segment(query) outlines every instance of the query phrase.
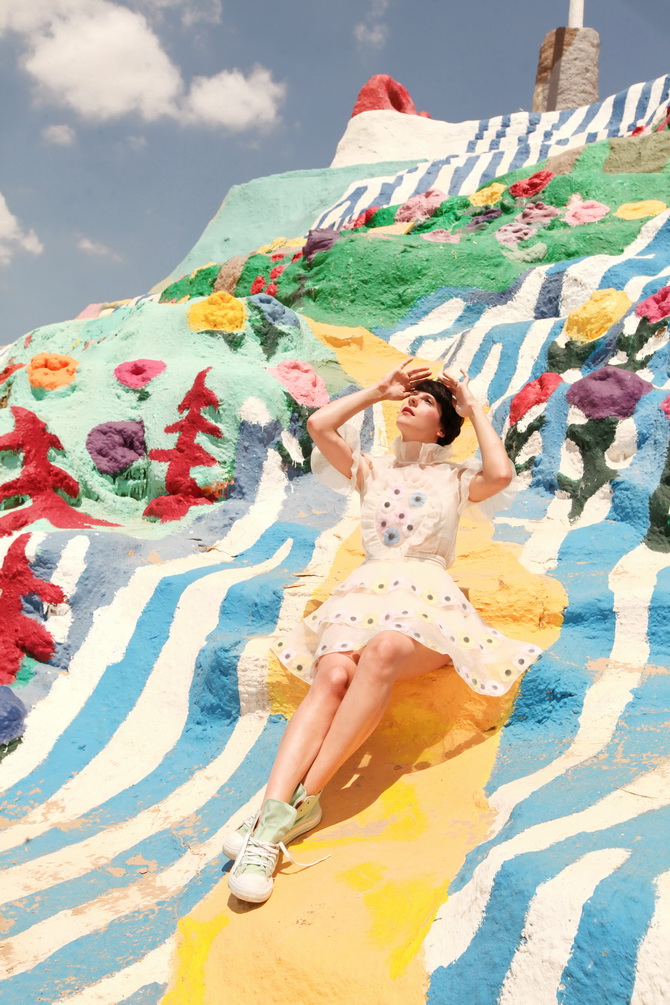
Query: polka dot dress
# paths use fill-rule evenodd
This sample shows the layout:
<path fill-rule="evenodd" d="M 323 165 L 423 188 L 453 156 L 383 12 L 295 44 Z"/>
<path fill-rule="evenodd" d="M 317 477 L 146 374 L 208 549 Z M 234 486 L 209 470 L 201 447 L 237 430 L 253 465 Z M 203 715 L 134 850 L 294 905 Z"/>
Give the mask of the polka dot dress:
<path fill-rule="evenodd" d="M 336 588 L 334 594 L 292 631 L 276 640 L 272 647 L 286 669 L 311 682 L 319 657 L 331 653 L 359 652 L 378 632 L 392 631 L 404 634 L 429 649 L 443 654 L 473 690 L 487 695 L 503 695 L 542 652 L 537 646 L 507 637 L 486 623 L 457 586 L 447 570 L 453 559 L 458 519 L 468 502 L 470 480 L 481 467 L 474 459 L 458 466 L 448 461 L 449 450 L 436 444 L 405 443 L 396 439 L 393 454 L 378 458 L 356 453 L 353 479 L 361 492 L 361 530 L 367 559 Z M 489 513 L 510 503 L 508 490 L 479 507 Z"/>

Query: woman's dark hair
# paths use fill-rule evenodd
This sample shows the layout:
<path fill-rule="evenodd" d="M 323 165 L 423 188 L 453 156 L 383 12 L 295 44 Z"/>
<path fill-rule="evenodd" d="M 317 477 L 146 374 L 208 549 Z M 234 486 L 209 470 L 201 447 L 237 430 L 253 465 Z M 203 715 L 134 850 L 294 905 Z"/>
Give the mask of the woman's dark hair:
<path fill-rule="evenodd" d="M 464 419 L 455 410 L 450 392 L 441 382 L 430 379 L 426 379 L 414 385 L 413 391 L 430 393 L 435 398 L 441 413 L 441 423 L 445 436 L 437 438 L 437 443 L 442 446 L 450 444 L 459 435 Z"/>

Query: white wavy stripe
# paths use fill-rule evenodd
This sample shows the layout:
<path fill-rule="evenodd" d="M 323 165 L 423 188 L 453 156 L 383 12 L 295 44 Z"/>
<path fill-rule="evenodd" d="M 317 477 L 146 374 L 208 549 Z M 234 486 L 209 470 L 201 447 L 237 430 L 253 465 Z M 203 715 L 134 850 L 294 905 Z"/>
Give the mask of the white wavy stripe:
<path fill-rule="evenodd" d="M 544 318 L 533 321 L 530 325 L 519 348 L 515 370 L 506 389 L 500 397 L 490 405 L 492 413 L 506 397 L 516 394 L 527 382 L 531 375 L 533 368 L 539 357 L 540 351 L 557 318 Z"/>
<path fill-rule="evenodd" d="M 131 965 L 70 996 L 58 998 L 58 1005 L 117 1005 L 148 984 L 156 983 L 163 984 L 168 982 L 171 974 L 172 960 L 177 948 L 177 937 L 173 936 L 164 943 Z"/>
<path fill-rule="evenodd" d="M 621 662 L 643 667 L 649 657 L 648 620 L 650 606 L 658 575 L 664 569 L 670 567 L 670 553 L 651 551 L 643 542 L 623 556 L 612 569 L 608 578 L 608 585 L 614 595 L 613 605 L 616 616 L 613 658 Z"/>
<path fill-rule="evenodd" d="M 532 773 L 500 786 L 488 797 L 489 805 L 498 812 L 487 837 L 487 841 L 496 836 L 508 821 L 515 807 L 533 793 L 570 769 L 599 753 L 611 740 L 619 720 L 641 679 L 642 671 L 649 657 L 648 628 L 649 610 L 659 571 L 670 566 L 670 554 L 650 551 L 643 543 L 621 558 L 610 574 L 608 584 L 612 591 L 615 620 L 614 640 L 608 664 L 599 677 L 586 691 L 576 734 L 568 750 L 553 761 Z"/>
<path fill-rule="evenodd" d="M 432 336 L 440 333 L 454 324 L 465 308 L 465 303 L 461 298 L 451 297 L 429 312 L 417 322 L 409 325 L 393 334 L 389 340 L 391 346 L 403 352 L 409 352 L 409 347 L 416 338 Z"/>
<path fill-rule="evenodd" d="M 217 627 L 221 604 L 230 588 L 276 568 L 289 554 L 293 542 L 289 537 L 270 559 L 250 567 L 236 567 L 213 573 L 190 584 L 183 592 L 176 609 L 167 640 L 136 703 L 104 748 L 50 798 L 0 833 L 0 852 L 32 839 L 51 827 L 70 822 L 135 784 L 154 770 L 180 737 L 188 712 L 190 687 L 197 657 L 208 636 Z"/>
<path fill-rule="evenodd" d="M 585 902 L 592 896 L 599 883 L 625 863 L 631 852 L 623 848 L 608 848 L 587 853 L 566 867 L 558 875 L 540 884 L 530 903 L 517 948 L 504 981 L 497 1005 L 556 1005 L 561 987 L 561 979 L 576 937 Z"/>
<path fill-rule="evenodd" d="M 568 750 L 553 761 L 532 773 L 499 786 L 488 798 L 489 805 L 498 812 L 487 836 L 487 840 L 494 838 L 504 827 L 516 806 L 538 790 L 564 773 L 599 753 L 611 740 L 620 718 L 641 678 L 641 673 L 622 672 L 621 664 L 614 663 L 608 666 L 600 678 L 591 685 L 586 692 L 579 720 L 578 730 Z"/>
<path fill-rule="evenodd" d="M 60 736 L 75 718 L 95 689 L 105 670 L 122 658 L 132 637 L 141 614 L 162 579 L 230 560 L 232 555 L 252 546 L 264 531 L 277 520 L 285 496 L 287 481 L 276 451 L 271 451 L 264 464 L 256 498 L 248 511 L 234 523 L 226 535 L 209 550 L 167 562 L 162 565 L 137 568 L 127 585 L 118 590 L 109 605 L 94 612 L 91 629 L 70 662 L 68 674 L 57 677 L 48 693 L 30 713 L 22 743 L 4 763 L 0 777 L 0 793 L 23 779 L 45 759 Z"/>
<path fill-rule="evenodd" d="M 670 869 L 655 878 L 656 895 L 654 913 L 647 931 L 639 946 L 633 991 L 631 996 L 630 1005 L 666 1005 L 670 999 Z"/>
<path fill-rule="evenodd" d="M 3 871 L 0 904 L 5 904 L 83 875 L 90 870 L 102 868 L 120 854 L 153 835 L 174 826 L 198 810 L 211 799 L 245 759 L 262 733 L 268 720 L 267 713 L 245 716 L 239 719 L 223 751 L 205 767 L 195 772 L 189 780 L 172 791 L 165 799 L 148 807 L 127 820 L 109 827 L 90 837 Z"/>
<path fill-rule="evenodd" d="M 67 606 L 62 605 L 57 609 L 52 609 L 46 620 L 46 626 L 55 642 L 64 642 L 68 635 L 73 619 L 73 614 L 71 603 L 78 582 L 86 567 L 86 556 L 90 543 L 89 537 L 83 534 L 78 534 L 69 540 L 64 547 L 52 576 L 51 581 L 62 589 L 67 599 Z"/>
<path fill-rule="evenodd" d="M 488 402 L 488 392 L 490 384 L 496 373 L 502 353 L 503 346 L 503 342 L 493 342 L 480 372 L 471 380 L 471 388 L 478 401 L 483 402 Z"/>
<path fill-rule="evenodd" d="M 666 210 L 651 219 L 643 225 L 638 235 L 632 243 L 628 245 L 621 255 L 615 256 L 603 254 L 591 256 L 587 259 L 579 261 L 565 270 L 561 292 L 559 311 L 561 317 L 567 316 L 570 312 L 584 304 L 595 291 L 601 288 L 604 275 L 612 268 L 632 258 L 639 257 L 670 218 L 670 211 Z M 652 277 L 647 277 L 647 281 Z"/>
<path fill-rule="evenodd" d="M 543 851 L 555 844 L 577 834 L 601 831 L 670 804 L 670 759 L 666 759 L 659 767 L 638 776 L 625 788 L 619 788 L 583 810 L 536 824 L 491 849 L 484 860 L 477 865 L 470 880 L 462 888 L 451 895 L 433 925 L 425 942 L 426 962 L 429 972 L 450 965 L 465 953 L 483 920 L 497 873 L 507 861 L 525 853 Z"/>
<path fill-rule="evenodd" d="M 134 885 L 109 891 L 90 901 L 75 908 L 64 910 L 3 941 L 0 945 L 0 962 L 5 976 L 10 978 L 28 971 L 53 954 L 73 942 L 102 929 L 122 917 L 135 912 L 152 912 L 158 905 L 177 898 L 185 886 L 213 860 L 221 856 L 221 842 L 225 831 L 230 827 L 236 827 L 257 807 L 262 791 L 260 790 L 205 842 L 188 848 L 184 855 L 162 871 L 144 874 Z"/>
<path fill-rule="evenodd" d="M 558 496 L 554 497 L 549 505 L 544 519 L 532 522 L 533 530 L 524 545 L 518 561 L 531 572 L 542 575 L 548 571 L 556 568 L 560 549 L 567 535 L 572 531 L 600 523 L 607 518 L 611 504 L 611 485 L 606 483 L 590 496 L 578 518 L 570 523 L 569 515 L 572 505 L 572 499 Z"/>

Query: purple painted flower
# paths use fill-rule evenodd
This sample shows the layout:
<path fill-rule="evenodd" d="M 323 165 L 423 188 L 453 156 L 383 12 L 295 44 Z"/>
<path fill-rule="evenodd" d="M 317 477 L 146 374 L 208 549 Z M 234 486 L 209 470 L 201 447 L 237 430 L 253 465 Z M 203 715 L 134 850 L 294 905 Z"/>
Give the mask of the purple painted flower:
<path fill-rule="evenodd" d="M 523 223 L 544 226 L 550 223 L 552 219 L 560 215 L 560 211 L 556 208 L 540 201 L 528 203 L 521 214 L 520 218 Z"/>
<path fill-rule="evenodd" d="M 588 374 L 570 386 L 566 395 L 568 402 L 577 407 L 589 418 L 596 419 L 612 416 L 622 419 L 633 415 L 639 399 L 653 390 L 653 385 L 640 377 L 635 372 L 614 366 L 606 366 Z"/>
<path fill-rule="evenodd" d="M 480 230 L 502 215 L 502 209 L 493 207 L 475 215 L 465 228 L 466 231 L 475 231 Z"/>
<path fill-rule="evenodd" d="M 536 226 L 524 223 L 520 219 L 504 225 L 497 230 L 494 235 L 499 242 L 503 245 L 514 249 L 520 242 L 528 239 L 536 234 Z"/>
<path fill-rule="evenodd" d="M 331 228 L 310 229 L 307 240 L 303 248 L 303 256 L 307 262 L 311 262 L 315 255 L 320 252 L 329 250 L 340 237 L 340 232 Z"/>
<path fill-rule="evenodd" d="M 87 436 L 86 445 L 89 453 L 97 469 L 104 474 L 115 476 L 126 470 L 133 462 L 146 455 L 146 448 L 144 436 L 144 427 L 142 421 L 109 421 L 94 427 Z"/>

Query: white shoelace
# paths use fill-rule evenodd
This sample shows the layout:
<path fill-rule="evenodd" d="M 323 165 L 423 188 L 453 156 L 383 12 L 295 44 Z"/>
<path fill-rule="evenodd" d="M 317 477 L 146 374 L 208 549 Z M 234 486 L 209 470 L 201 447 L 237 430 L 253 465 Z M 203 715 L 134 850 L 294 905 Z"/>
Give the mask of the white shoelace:
<path fill-rule="evenodd" d="M 307 868 L 321 863 L 331 856 L 327 855 L 311 863 L 302 863 L 293 858 L 283 842 L 271 843 L 259 841 L 249 832 L 232 870 L 233 874 L 252 865 L 259 866 L 270 875 L 274 872 L 280 849 L 292 863 L 300 867 Z"/>

